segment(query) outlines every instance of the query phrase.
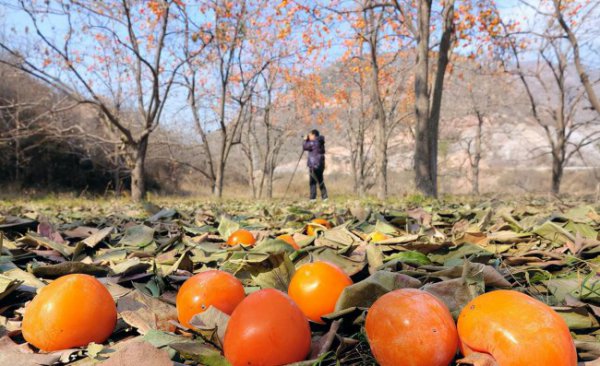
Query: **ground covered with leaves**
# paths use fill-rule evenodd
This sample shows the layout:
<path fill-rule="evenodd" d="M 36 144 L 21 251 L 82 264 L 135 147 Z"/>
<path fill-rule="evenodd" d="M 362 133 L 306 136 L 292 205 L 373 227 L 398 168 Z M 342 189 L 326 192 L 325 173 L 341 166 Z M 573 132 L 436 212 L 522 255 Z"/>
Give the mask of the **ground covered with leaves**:
<path fill-rule="evenodd" d="M 301 365 L 375 365 L 363 329 L 366 310 L 379 296 L 394 289 L 407 287 L 424 289 L 442 299 L 455 317 L 466 303 L 481 293 L 501 288 L 510 288 L 524 292 L 552 306 L 567 322 L 575 340 L 580 362 L 600 358 L 600 283 L 597 273 L 600 269 L 600 205 L 579 199 L 565 200 L 529 199 L 426 202 L 417 199 L 396 202 L 338 201 L 327 203 L 269 202 L 203 202 L 162 199 L 155 204 L 134 205 L 124 202 L 65 201 L 0 202 L 0 365 L 93 364 L 108 360 L 107 365 L 163 365 L 173 362 L 182 364 L 227 365 L 219 349 L 228 317 L 213 308 L 194 319 L 197 330 L 193 331 L 178 324 L 174 303 L 176 294 L 183 281 L 194 273 L 213 268 L 231 272 L 243 282 L 248 293 L 270 287 L 285 291 L 296 266 L 310 261 L 323 260 L 337 264 L 352 277 L 354 284 L 343 292 L 334 312 L 326 317 L 324 325 L 312 323 L 313 345 L 310 360 Z M 105 284 L 117 303 L 119 318 L 116 329 L 106 344 L 42 354 L 24 341 L 20 333 L 23 308 L 39 289 L 57 277 L 71 273 L 93 274 Z M 259 240 L 254 248 L 225 246 L 228 234 L 239 228 L 251 230 Z M 305 235 L 305 224 L 317 217 L 327 219 L 335 225 L 331 230 L 319 230 L 316 237 Z M 296 251 L 275 236 L 291 233 L 301 249 Z M 376 242 L 370 240 L 373 232 L 385 233 L 389 238 Z"/>

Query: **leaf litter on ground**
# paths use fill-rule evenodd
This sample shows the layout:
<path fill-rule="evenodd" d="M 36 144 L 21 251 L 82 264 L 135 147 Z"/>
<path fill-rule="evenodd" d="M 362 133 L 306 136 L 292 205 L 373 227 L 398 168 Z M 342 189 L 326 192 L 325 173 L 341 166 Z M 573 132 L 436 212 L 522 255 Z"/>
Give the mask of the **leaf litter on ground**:
<path fill-rule="evenodd" d="M 419 202 L 334 201 L 329 203 L 224 201 L 219 203 L 163 199 L 155 204 L 138 205 L 95 201 L 48 205 L 43 202 L 0 202 L 0 363 L 41 365 L 57 363 L 89 365 L 104 361 L 116 366 L 127 363 L 228 365 L 220 350 L 228 316 L 213 308 L 191 320 L 196 329 L 188 329 L 179 324 L 174 303 L 177 290 L 185 280 L 195 273 L 216 268 L 230 272 L 240 278 L 248 294 L 261 288 L 274 288 L 285 291 L 297 266 L 314 260 L 325 260 L 337 264 L 353 278 L 354 284 L 344 290 L 333 313 L 324 317 L 325 324 L 312 324 L 313 346 L 309 360 L 298 365 L 375 365 L 363 329 L 366 310 L 381 295 L 399 288 L 420 288 L 433 294 L 446 303 L 455 317 L 467 302 L 482 293 L 507 287 L 526 293 L 552 306 L 567 322 L 574 337 L 581 365 L 596 365 L 600 356 L 600 206 L 577 198 L 560 200 L 525 199 L 509 201 L 457 198 L 439 202 Z M 20 332 L 23 309 L 39 289 L 56 278 L 69 273 L 83 273 L 96 276 L 107 288 L 117 303 L 119 320 L 108 343 L 60 353 L 40 353 L 24 342 Z M 240 228 L 249 229 L 259 238 L 256 247 L 228 247 L 225 242 L 230 233 Z M 318 230 L 318 237 L 306 236 L 305 225 L 314 218 L 325 218 L 335 225 L 331 230 Z M 276 236 L 290 233 L 301 248 L 297 252 Z M 462 359 L 457 355 L 456 364 L 490 365 L 487 359 Z M 378 242 L 369 241 L 375 231 L 388 237 Z"/>

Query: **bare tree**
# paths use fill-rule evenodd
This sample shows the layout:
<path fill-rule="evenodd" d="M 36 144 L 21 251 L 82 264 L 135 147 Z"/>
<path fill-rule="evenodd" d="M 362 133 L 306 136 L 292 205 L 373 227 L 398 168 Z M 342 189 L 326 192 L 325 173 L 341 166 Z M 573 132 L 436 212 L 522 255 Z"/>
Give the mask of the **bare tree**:
<path fill-rule="evenodd" d="M 0 62 L 21 70 L 41 80 L 78 103 L 92 105 L 100 110 L 108 123 L 118 130 L 122 142 L 127 148 L 131 169 L 131 194 L 134 201 L 144 200 L 146 192 L 144 169 L 149 137 L 159 124 L 177 73 L 183 62 L 171 64 L 168 56 L 170 39 L 179 34 L 172 26 L 173 20 L 172 11 L 185 11 L 178 1 L 166 0 L 159 2 L 154 14 L 147 13 L 147 19 L 141 19 L 140 9 L 144 4 L 128 0 L 108 3 L 92 1 L 56 0 L 43 3 L 31 0 L 19 0 L 15 8 L 27 16 L 33 31 L 30 36 L 26 35 L 36 46 L 32 49 L 23 49 L 19 43 L 13 44 L 7 40 L 0 40 L 0 46 L 9 56 L 1 58 Z M 48 16 L 61 21 L 64 27 L 50 29 L 43 24 Z M 147 21 L 153 26 L 150 30 L 140 25 Z M 136 114 L 133 118 L 127 107 L 135 108 Z"/>
<path fill-rule="evenodd" d="M 248 31 L 251 19 L 261 7 L 248 8 L 247 1 L 241 1 L 230 7 L 222 0 L 215 0 L 210 3 L 216 18 L 211 29 L 196 26 L 188 16 L 186 23 L 187 30 L 193 33 L 205 44 L 210 44 L 208 59 L 192 58 L 189 52 L 192 42 L 186 41 L 185 48 L 187 56 L 183 83 L 188 92 L 187 99 L 193 118 L 195 127 L 201 139 L 207 166 L 201 172 L 211 182 L 213 194 L 218 197 L 222 197 L 226 165 L 233 147 L 241 143 L 242 127 L 247 120 L 250 112 L 250 102 L 262 71 L 271 63 L 271 59 L 262 59 L 257 63 L 248 62 L 254 50 L 249 45 Z M 202 101 L 209 102 L 206 106 Z M 211 94 L 216 89 L 216 95 Z M 202 89 L 205 85 L 209 89 Z"/>
<path fill-rule="evenodd" d="M 566 1 L 560 0 L 552 0 L 554 7 L 554 11 L 553 15 L 556 20 L 564 32 L 571 46 L 573 55 L 573 61 L 580 80 L 584 88 L 590 103 L 595 111 L 600 115 L 600 100 L 594 88 L 594 84 L 591 80 L 582 60 L 580 44 L 576 33 L 564 15 L 565 7 L 568 5 Z M 587 25 L 592 21 L 598 22 L 598 15 L 595 11 L 600 7 L 600 3 L 596 2 L 592 2 L 584 8 L 574 13 L 584 12 L 578 16 L 582 19 L 580 23 Z"/>
<path fill-rule="evenodd" d="M 580 153 L 583 148 L 600 141 L 600 129 L 598 129 L 598 114 L 586 112 L 583 104 L 586 99 L 586 88 L 580 84 L 574 84 L 570 77 L 572 73 L 573 55 L 558 33 L 556 22 L 550 22 L 542 32 L 533 31 L 526 34 L 530 37 L 534 37 L 538 39 L 535 47 L 530 46 L 536 58 L 534 66 L 529 66 L 530 62 L 523 61 L 528 55 L 528 51 L 519 45 L 518 36 L 513 35 L 509 36 L 509 49 L 512 56 L 512 65 L 505 66 L 512 72 L 517 75 L 525 90 L 529 104 L 531 115 L 535 121 L 544 131 L 548 144 L 548 152 L 552 158 L 551 192 L 555 194 L 559 193 L 565 167 L 573 157 Z"/>

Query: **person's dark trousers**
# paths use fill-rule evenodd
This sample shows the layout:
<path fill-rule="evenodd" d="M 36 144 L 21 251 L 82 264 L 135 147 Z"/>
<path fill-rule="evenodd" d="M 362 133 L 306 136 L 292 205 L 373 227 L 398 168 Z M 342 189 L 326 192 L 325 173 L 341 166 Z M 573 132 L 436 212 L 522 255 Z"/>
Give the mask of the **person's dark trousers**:
<path fill-rule="evenodd" d="M 322 199 L 327 199 L 328 197 L 327 190 L 323 178 L 324 168 L 309 168 L 310 178 L 309 177 L 310 191 L 310 199 L 316 199 L 317 193 L 317 186 L 318 184 Z"/>

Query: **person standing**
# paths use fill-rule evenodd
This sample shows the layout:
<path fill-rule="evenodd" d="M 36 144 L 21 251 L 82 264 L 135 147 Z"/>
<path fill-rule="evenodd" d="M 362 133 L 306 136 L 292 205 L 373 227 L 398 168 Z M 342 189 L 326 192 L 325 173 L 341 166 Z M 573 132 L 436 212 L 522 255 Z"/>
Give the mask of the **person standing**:
<path fill-rule="evenodd" d="M 325 140 L 324 136 L 321 136 L 318 130 L 314 129 L 307 135 L 303 144 L 303 149 L 308 152 L 307 164 L 309 171 L 310 199 L 315 201 L 317 194 L 317 184 L 321 193 L 321 198 L 326 201 L 328 198 L 327 190 L 325 185 L 323 175 L 325 168 Z"/>

